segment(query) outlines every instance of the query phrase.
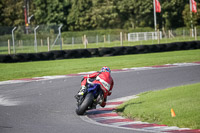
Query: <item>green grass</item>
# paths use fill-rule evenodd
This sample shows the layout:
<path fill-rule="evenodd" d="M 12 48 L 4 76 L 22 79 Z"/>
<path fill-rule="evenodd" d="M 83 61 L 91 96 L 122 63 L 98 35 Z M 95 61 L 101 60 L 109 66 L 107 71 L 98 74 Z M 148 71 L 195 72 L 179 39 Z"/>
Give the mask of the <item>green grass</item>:
<path fill-rule="evenodd" d="M 160 65 L 173 63 L 190 62 L 200 61 L 200 50 L 187 50 L 185 51 L 166 52 L 160 53 L 143 54 L 129 55 L 120 56 L 106 57 L 85 58 L 77 59 L 67 59 L 63 60 L 43 61 L 32 62 L 18 63 L 0 63 L 0 81 L 2 81 L 14 79 L 27 78 L 51 75 L 62 75 L 76 73 L 81 72 L 94 71 L 98 71 L 103 66 L 108 66 L 112 69 L 119 69 L 123 68 L 140 67 L 147 66 Z"/>
<path fill-rule="evenodd" d="M 170 126 L 175 126 L 189 128 L 196 129 L 200 129 L 200 83 L 189 85 L 183 86 L 170 88 L 163 90 L 146 92 L 139 95 L 139 98 L 133 99 L 119 106 L 117 110 L 119 112 L 123 115 L 130 118 L 138 120 L 146 121 L 152 123 L 164 124 Z M 171 117 L 171 107 L 175 111 L 176 117 Z"/>

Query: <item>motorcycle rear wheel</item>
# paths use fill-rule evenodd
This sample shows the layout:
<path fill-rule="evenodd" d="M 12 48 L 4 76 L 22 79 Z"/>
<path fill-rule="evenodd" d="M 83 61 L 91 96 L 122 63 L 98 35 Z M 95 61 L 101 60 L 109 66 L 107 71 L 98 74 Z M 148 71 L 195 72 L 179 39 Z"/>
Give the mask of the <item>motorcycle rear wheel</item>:
<path fill-rule="evenodd" d="M 92 93 L 88 93 L 85 97 L 85 98 L 81 105 L 80 104 L 76 110 L 77 115 L 83 115 L 85 113 L 89 106 L 91 106 L 92 103 L 94 99 L 94 97 Z"/>

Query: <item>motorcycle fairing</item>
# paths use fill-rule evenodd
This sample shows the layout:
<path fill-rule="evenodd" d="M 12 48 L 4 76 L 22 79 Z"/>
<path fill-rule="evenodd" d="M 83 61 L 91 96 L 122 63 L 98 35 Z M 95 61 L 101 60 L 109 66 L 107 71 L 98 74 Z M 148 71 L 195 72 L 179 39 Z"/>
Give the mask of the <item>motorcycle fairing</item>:
<path fill-rule="evenodd" d="M 87 90 L 88 94 L 90 92 L 92 92 L 95 98 L 97 98 L 97 96 L 98 96 L 100 91 L 98 90 L 101 90 L 100 84 L 93 84 L 95 85 L 88 84 L 88 89 Z"/>

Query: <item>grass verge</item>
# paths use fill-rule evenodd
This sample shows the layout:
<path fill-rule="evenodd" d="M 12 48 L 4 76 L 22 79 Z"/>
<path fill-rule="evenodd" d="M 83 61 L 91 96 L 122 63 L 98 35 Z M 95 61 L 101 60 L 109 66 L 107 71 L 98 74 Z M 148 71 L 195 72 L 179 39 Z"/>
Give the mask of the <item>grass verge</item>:
<path fill-rule="evenodd" d="M 119 106 L 117 110 L 119 112 L 123 115 L 130 118 L 145 121 L 152 123 L 164 124 L 170 126 L 174 126 L 190 128 L 195 129 L 200 129 L 200 105 L 199 107 L 200 101 L 200 83 L 189 85 L 184 86 L 169 88 L 164 90 L 156 91 L 152 91 L 139 94 L 139 98 L 135 99 L 133 99 Z M 171 113 L 170 111 L 172 107 L 176 114 L 176 117 L 171 117 Z"/>
<path fill-rule="evenodd" d="M 120 56 L 104 57 L 86 58 L 76 59 L 67 59 L 63 60 L 45 61 L 30 62 L 20 63 L 0 63 L 0 81 L 2 81 L 14 79 L 27 78 L 51 75 L 62 75 L 75 73 L 101 70 L 99 69 L 103 66 L 108 66 L 112 69 L 119 69 L 124 68 L 139 67 L 148 66 L 159 65 L 175 63 L 190 62 L 200 61 L 200 50 L 187 50 L 183 51 L 166 52 L 160 53 L 143 54 L 129 55 Z"/>

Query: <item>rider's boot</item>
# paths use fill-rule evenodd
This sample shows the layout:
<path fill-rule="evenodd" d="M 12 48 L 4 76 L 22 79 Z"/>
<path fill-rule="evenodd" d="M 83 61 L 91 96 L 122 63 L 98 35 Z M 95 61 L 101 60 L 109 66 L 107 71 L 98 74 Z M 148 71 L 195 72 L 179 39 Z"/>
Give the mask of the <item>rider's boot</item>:
<path fill-rule="evenodd" d="M 99 105 L 104 108 L 106 106 L 107 96 L 101 104 Z"/>
<path fill-rule="evenodd" d="M 104 108 L 106 104 L 106 102 L 104 101 L 99 105 Z"/>
<path fill-rule="evenodd" d="M 76 96 L 75 94 L 75 98 L 78 99 L 79 99 L 80 96 L 83 96 L 86 88 L 86 86 L 82 86 L 80 90 Z"/>

